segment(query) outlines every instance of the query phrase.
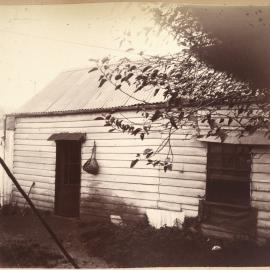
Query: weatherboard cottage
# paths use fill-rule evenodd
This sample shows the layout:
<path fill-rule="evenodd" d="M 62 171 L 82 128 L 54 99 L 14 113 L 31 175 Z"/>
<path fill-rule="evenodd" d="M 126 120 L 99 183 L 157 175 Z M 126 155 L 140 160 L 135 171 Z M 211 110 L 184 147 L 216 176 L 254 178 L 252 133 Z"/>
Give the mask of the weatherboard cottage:
<path fill-rule="evenodd" d="M 199 217 L 202 230 L 207 233 L 223 236 L 236 235 L 260 239 L 270 238 L 270 141 L 261 134 L 243 138 L 228 137 L 223 144 L 215 138 L 197 139 L 192 136 L 194 131 L 189 128 L 182 128 L 172 135 L 172 142 L 174 149 L 174 162 L 172 171 L 164 172 L 162 168 L 149 166 L 139 161 L 134 168 L 130 168 L 130 163 L 134 156 L 145 149 L 158 147 L 166 135 L 157 127 L 145 139 L 118 132 L 107 132 L 111 128 L 104 125 L 104 120 L 94 120 L 103 113 L 114 112 L 119 118 L 127 118 L 136 122 L 143 121 L 136 111 L 138 101 L 106 84 L 102 88 L 98 88 L 97 73 L 88 73 L 88 69 L 63 72 L 47 87 L 35 96 L 17 112 L 6 116 L 5 120 L 3 140 L 3 155 L 6 162 L 25 191 L 28 192 L 34 182 L 30 196 L 37 208 L 51 211 L 60 216 L 87 218 L 101 217 L 113 220 L 124 221 L 136 220 L 147 216 L 150 223 L 156 226 L 174 225 L 176 221 L 182 222 L 185 217 Z M 6 203 L 10 200 L 24 205 L 25 201 L 12 185 L 7 176 L 3 174 L 1 182 L 2 203 Z M 96 156 L 100 170 L 96 175 L 85 172 L 82 167 L 91 156 L 94 143 L 96 143 Z M 154 96 L 151 91 L 134 93 L 149 103 L 149 109 L 162 105 L 163 97 L 159 95 Z"/>

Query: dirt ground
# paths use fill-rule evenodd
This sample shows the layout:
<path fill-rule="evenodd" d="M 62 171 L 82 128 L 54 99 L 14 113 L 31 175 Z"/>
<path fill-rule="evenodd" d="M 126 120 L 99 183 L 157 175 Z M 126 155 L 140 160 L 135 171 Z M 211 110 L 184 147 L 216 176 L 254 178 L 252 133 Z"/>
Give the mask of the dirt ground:
<path fill-rule="evenodd" d="M 38 219 L 31 213 L 24 216 L 19 213 L 6 215 L 0 214 L 0 267 L 18 267 L 67 268 L 72 268 L 72 264 L 71 266 L 62 255 L 60 251 L 48 233 L 43 227 Z M 79 239 L 83 229 L 80 220 L 57 217 L 51 214 L 44 215 L 44 217 L 58 237 L 66 249 L 76 262 L 81 268 L 106 268 L 110 267 L 106 262 L 99 258 L 91 257 L 87 254 L 86 248 Z"/>

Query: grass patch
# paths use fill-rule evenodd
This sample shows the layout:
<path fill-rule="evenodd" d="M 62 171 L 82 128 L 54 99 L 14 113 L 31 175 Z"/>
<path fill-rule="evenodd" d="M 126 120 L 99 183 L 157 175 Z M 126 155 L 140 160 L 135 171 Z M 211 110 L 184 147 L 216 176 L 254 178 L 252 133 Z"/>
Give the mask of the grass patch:
<path fill-rule="evenodd" d="M 119 267 L 151 267 L 190 266 L 265 266 L 270 265 L 269 253 L 270 251 L 270 246 L 258 247 L 255 243 L 244 241 L 239 241 L 224 243 L 219 242 L 218 244 L 222 247 L 220 250 L 212 250 L 213 246 L 217 243 L 205 237 L 196 229 L 191 230 L 186 226 L 182 229 L 175 227 L 164 227 L 157 229 L 146 224 L 133 224 L 118 226 L 112 223 L 98 222 L 94 222 L 84 226 L 84 232 L 81 236 L 87 247 L 90 255 L 104 258 L 107 262 L 115 264 Z"/>
<path fill-rule="evenodd" d="M 64 261 L 63 257 L 55 252 L 48 249 L 48 247 L 42 247 L 36 243 L 27 242 L 27 243 L 23 240 L 13 240 L 0 246 L 0 259 L 2 266 L 0 267 L 21 267 L 34 268 L 32 267 L 52 268 L 56 266 L 61 262 L 65 262 Z"/>

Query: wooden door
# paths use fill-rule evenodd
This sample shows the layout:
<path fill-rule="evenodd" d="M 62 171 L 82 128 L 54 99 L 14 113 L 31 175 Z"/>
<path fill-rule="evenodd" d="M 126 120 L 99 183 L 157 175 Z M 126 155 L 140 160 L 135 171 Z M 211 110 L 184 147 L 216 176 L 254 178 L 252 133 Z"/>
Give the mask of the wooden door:
<path fill-rule="evenodd" d="M 56 141 L 56 173 L 55 196 L 55 214 L 62 216 L 71 217 L 78 217 L 80 208 L 80 186 L 81 178 L 80 180 L 81 168 L 81 141 L 70 141 Z"/>

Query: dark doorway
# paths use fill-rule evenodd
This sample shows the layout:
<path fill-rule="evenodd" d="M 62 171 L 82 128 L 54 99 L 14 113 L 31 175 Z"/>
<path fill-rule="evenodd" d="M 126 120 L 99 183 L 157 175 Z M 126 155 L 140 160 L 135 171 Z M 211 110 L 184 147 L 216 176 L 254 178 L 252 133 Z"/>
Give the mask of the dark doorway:
<path fill-rule="evenodd" d="M 81 168 L 81 141 L 64 140 L 56 141 L 56 173 L 55 196 L 55 214 L 62 216 L 69 217 L 79 217 L 80 201 L 80 186 L 81 178 L 80 180 Z"/>

